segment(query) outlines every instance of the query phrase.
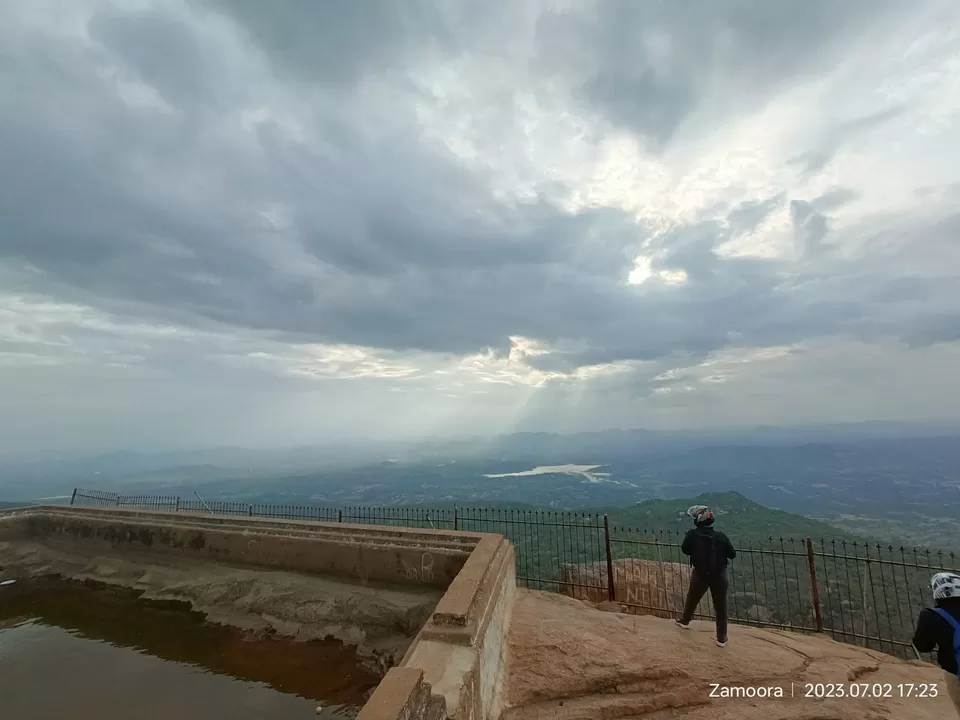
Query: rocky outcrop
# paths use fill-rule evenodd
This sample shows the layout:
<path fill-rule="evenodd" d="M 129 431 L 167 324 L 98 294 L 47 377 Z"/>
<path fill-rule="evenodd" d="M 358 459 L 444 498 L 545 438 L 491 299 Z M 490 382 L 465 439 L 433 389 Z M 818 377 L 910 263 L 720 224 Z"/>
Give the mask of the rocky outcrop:
<path fill-rule="evenodd" d="M 693 720 L 876 720 L 885 719 L 936 720 L 957 717 L 944 688 L 942 672 L 926 663 L 901 661 L 891 656 L 815 636 L 732 625 L 728 647 L 715 647 L 712 624 L 695 621 L 689 631 L 660 618 L 602 612 L 563 595 L 521 590 L 517 597 L 509 639 L 509 673 L 504 720 L 593 720 L 605 718 L 683 718 Z M 865 685 L 890 692 L 890 698 L 806 698 L 806 684 Z M 905 684 L 919 685 L 937 683 L 938 697 L 903 697 Z"/>
<path fill-rule="evenodd" d="M 613 566 L 616 601 L 627 605 L 632 613 L 670 618 L 679 614 L 682 609 L 691 571 L 688 565 L 635 558 L 615 560 Z M 607 567 L 605 563 L 584 563 L 562 565 L 560 575 L 560 592 L 571 597 L 593 603 L 608 601 L 607 584 Z M 712 603 L 707 595 L 699 607 L 699 613 L 710 614 L 714 611 Z"/>

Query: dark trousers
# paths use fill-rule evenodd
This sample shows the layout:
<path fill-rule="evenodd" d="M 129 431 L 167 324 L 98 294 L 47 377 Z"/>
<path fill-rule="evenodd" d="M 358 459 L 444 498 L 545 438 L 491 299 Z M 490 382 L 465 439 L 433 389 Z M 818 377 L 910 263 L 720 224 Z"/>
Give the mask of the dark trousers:
<path fill-rule="evenodd" d="M 693 616 L 697 606 L 708 589 L 711 594 L 716 614 L 717 639 L 726 642 L 728 618 L 727 600 L 728 582 L 726 573 L 713 576 L 702 575 L 694 569 L 691 576 L 691 580 L 681 620 L 685 624 L 689 623 Z"/>

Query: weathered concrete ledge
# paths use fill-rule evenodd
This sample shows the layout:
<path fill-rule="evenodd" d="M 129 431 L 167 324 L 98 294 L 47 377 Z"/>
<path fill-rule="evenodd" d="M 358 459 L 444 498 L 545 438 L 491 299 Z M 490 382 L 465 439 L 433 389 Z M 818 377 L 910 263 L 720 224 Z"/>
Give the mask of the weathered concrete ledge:
<path fill-rule="evenodd" d="M 325 574 L 355 579 L 361 582 L 412 583 L 444 588 L 451 584 L 477 543 L 478 537 L 425 530 L 405 532 L 401 529 L 364 526 L 172 513 L 66 507 L 39 507 L 0 514 L 0 540 L 41 538 L 47 545 L 77 546 L 106 552 L 140 552 L 173 554 L 194 559 Z"/>
<path fill-rule="evenodd" d="M 401 666 L 421 668 L 434 693 L 444 696 L 448 717 L 476 720 L 499 718 L 503 705 L 502 690 L 507 670 L 507 637 L 516 589 L 514 548 L 503 536 L 489 535 L 481 539 L 462 570 L 440 601 L 435 611 L 409 648 Z"/>
<path fill-rule="evenodd" d="M 441 720 L 446 717 L 443 699 L 432 695 L 430 685 L 424 682 L 422 669 L 409 667 L 392 669 L 381 682 L 374 694 L 364 706 L 359 717 L 360 720 Z"/>
<path fill-rule="evenodd" d="M 459 720 L 494 720 L 500 716 L 506 664 L 507 636 L 515 591 L 515 562 L 513 546 L 501 535 L 205 514 L 102 508 L 40 506 L 0 512 L 0 543 L 37 542 L 54 549 L 130 558 L 168 557 L 195 562 L 325 575 L 366 583 L 386 583 L 447 590 L 398 666 L 389 670 L 360 715 L 360 720 L 432 720 L 445 716 Z"/>

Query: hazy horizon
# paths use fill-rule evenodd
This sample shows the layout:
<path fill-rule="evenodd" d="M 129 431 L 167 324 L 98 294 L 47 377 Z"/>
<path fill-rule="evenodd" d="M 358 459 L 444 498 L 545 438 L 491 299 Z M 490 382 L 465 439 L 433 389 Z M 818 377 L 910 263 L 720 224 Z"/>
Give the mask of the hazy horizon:
<path fill-rule="evenodd" d="M 212 0 L 35 0 L 0 3 L 0 217 L 0 453 L 97 452 L 105 448 L 262 447 L 536 431 L 568 433 L 606 428 L 682 429 L 884 422 L 960 423 L 960 88 L 958 82 L 960 5 L 952 0 L 749 3 L 732 0 L 673 3 L 547 0 L 289 3 Z"/>
<path fill-rule="evenodd" d="M 691 448 L 718 445 L 750 447 L 772 443 L 785 446 L 835 442 L 841 444 L 859 441 L 929 439 L 960 436 L 960 422 L 932 423 L 904 423 L 879 421 L 859 423 L 739 426 L 729 424 L 675 429 L 627 428 L 602 428 L 563 433 L 536 430 L 492 435 L 450 434 L 417 435 L 372 440 L 361 435 L 340 440 L 320 440 L 310 443 L 284 443 L 239 445 L 223 444 L 186 444 L 159 446 L 155 444 L 90 447 L 52 451 L 48 448 L 30 451 L 0 452 L 0 462 L 67 461 L 74 459 L 93 459 L 140 455 L 145 457 L 184 456 L 238 452 L 243 453 L 260 453 L 274 457 L 322 450 L 356 458 L 366 453 L 369 461 L 386 461 L 385 451 L 414 451 L 430 445 L 456 448 L 453 458 L 462 451 L 461 443 L 493 443 L 504 439 L 544 435 L 561 438 L 572 438 L 585 435 L 649 434 L 652 440 L 685 440 L 686 446 Z M 664 452 L 675 452 L 677 447 L 667 442 L 663 447 Z M 650 452 L 652 447 L 642 447 L 642 452 Z"/>

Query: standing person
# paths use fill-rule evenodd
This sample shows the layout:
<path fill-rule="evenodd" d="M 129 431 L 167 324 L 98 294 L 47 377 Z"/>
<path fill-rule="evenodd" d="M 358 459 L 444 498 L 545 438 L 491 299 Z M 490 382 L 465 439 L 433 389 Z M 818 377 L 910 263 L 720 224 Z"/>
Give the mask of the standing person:
<path fill-rule="evenodd" d="M 945 681 L 948 694 L 960 715 L 960 679 L 958 675 L 960 659 L 960 575 L 948 572 L 934 574 L 931 580 L 935 607 L 923 609 L 919 614 L 913 641 L 914 647 L 920 652 L 932 652 L 936 647 L 938 662 L 945 675 Z"/>
<path fill-rule="evenodd" d="M 706 506 L 693 506 L 686 512 L 694 519 L 695 527 L 688 531 L 681 545 L 682 552 L 690 557 L 693 570 L 682 616 L 674 622 L 682 628 L 688 629 L 697 605 L 708 589 L 711 593 L 716 615 L 716 644 L 723 648 L 727 643 L 727 629 L 728 619 L 727 598 L 728 584 L 727 573 L 728 561 L 736 557 L 736 551 L 725 533 L 713 530 L 714 514 Z"/>

